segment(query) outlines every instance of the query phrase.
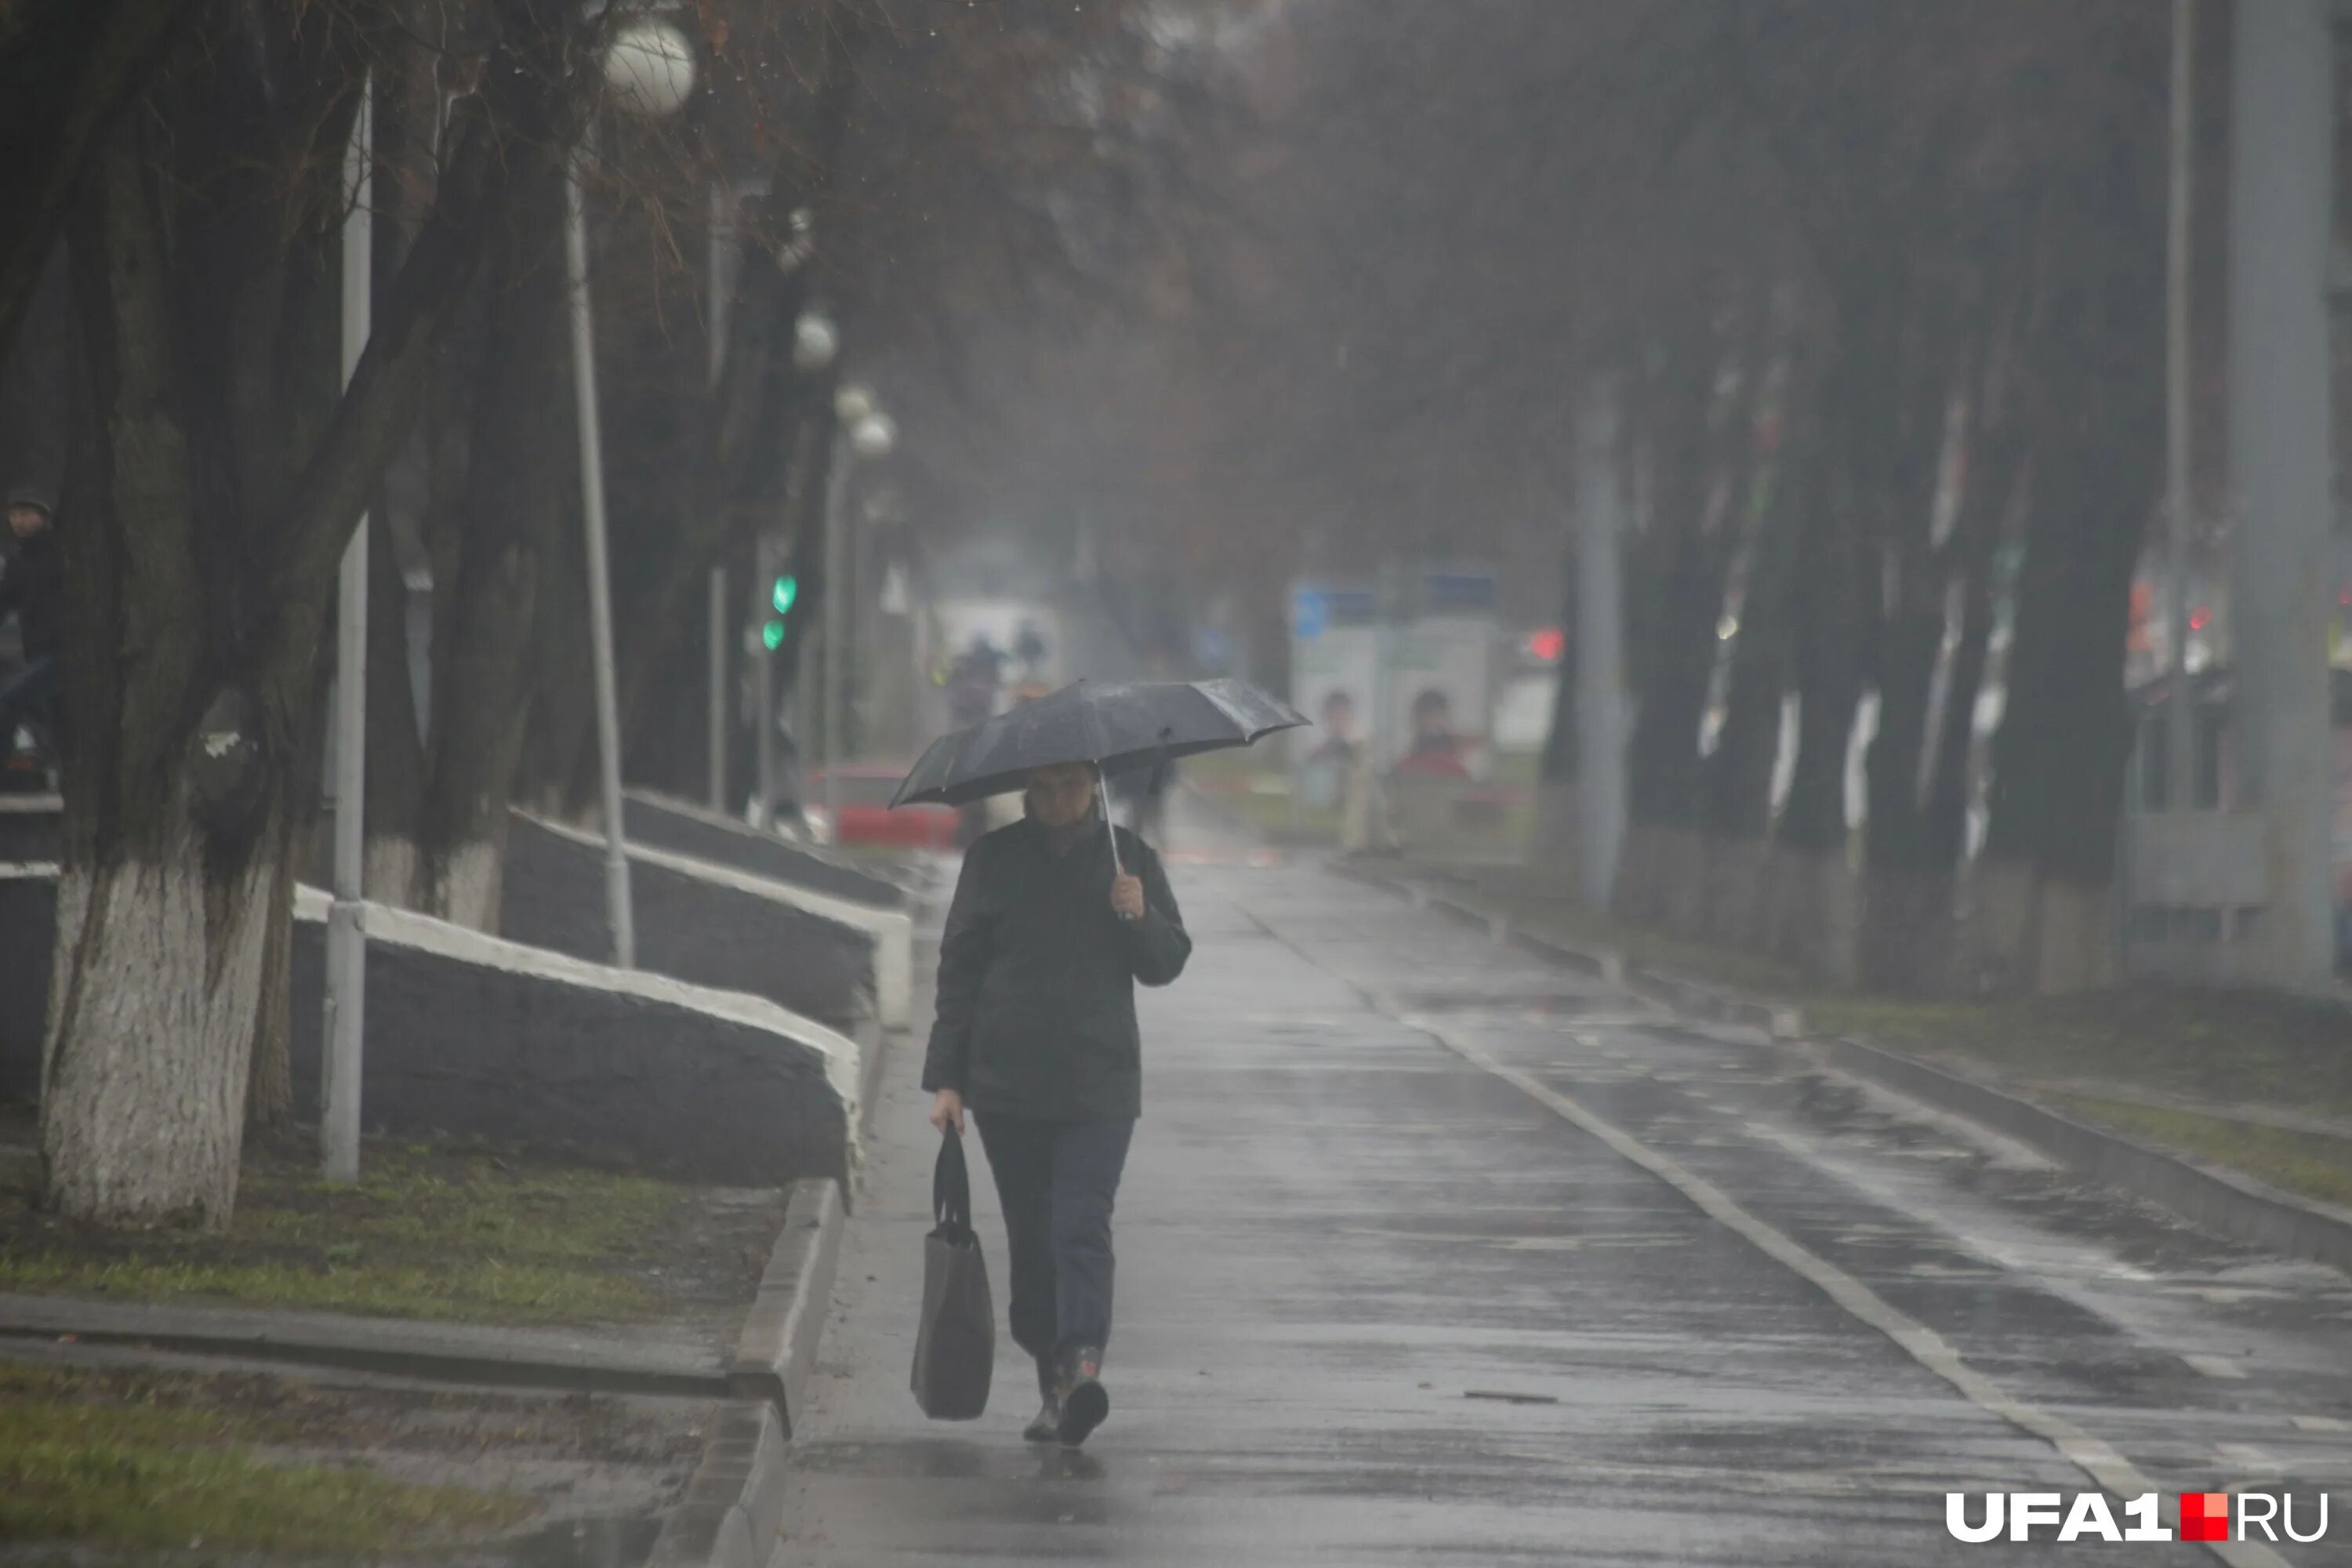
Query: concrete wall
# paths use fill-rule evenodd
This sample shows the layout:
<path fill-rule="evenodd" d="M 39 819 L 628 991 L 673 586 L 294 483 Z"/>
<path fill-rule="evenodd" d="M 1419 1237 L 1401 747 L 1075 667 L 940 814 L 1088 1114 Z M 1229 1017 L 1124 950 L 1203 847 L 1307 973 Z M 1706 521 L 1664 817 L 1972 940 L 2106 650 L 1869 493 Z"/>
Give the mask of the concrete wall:
<path fill-rule="evenodd" d="M 362 1124 L 373 1132 L 473 1136 L 557 1152 L 583 1152 L 704 1180 L 759 1186 L 853 1169 L 861 1049 L 855 1039 L 757 997 L 715 991 L 648 973 L 624 973 L 386 908 L 370 907 Z M 0 1098 L 31 1103 L 37 1091 L 55 917 L 54 867 L 0 868 Z M 292 1005 L 296 1116 L 308 1121 L 318 1112 L 326 894 L 306 888 L 298 894 Z"/>
<path fill-rule="evenodd" d="M 729 884 L 722 868 L 632 849 L 632 889 L 639 968 L 692 984 L 745 993 L 792 1008 L 838 1030 L 848 1030 L 873 1010 L 873 940 L 866 931 Z M 603 839 L 519 812 L 509 825 L 499 933 L 509 940 L 600 964 L 609 957 Z"/>
<path fill-rule="evenodd" d="M 37 1100 L 40 1049 L 45 1033 L 56 915 L 56 864 L 13 862 L 0 865 L 0 1100 L 30 1103 Z"/>
<path fill-rule="evenodd" d="M 62 856 L 62 803 L 58 796 L 47 795 L 0 795 L 0 863 L 55 863 Z"/>
<path fill-rule="evenodd" d="M 638 963 L 646 970 L 688 982 L 761 996 L 845 1031 L 870 1013 L 886 1027 L 908 1027 L 912 985 L 912 920 L 908 914 L 840 899 L 725 865 L 632 843 L 630 849 Z M 610 953 L 604 910 L 604 841 L 600 837 L 518 812 L 510 824 L 500 934 L 520 942 L 597 963 Z"/>
<path fill-rule="evenodd" d="M 624 804 L 625 829 L 632 844 L 723 865 L 791 885 L 883 909 L 906 910 L 912 900 L 909 887 L 872 867 L 788 840 L 679 800 L 644 792 L 630 792 Z"/>
<path fill-rule="evenodd" d="M 730 1184 L 769 1185 L 809 1176 L 845 1176 L 855 1167 L 859 1046 L 850 1038 L 761 1000 L 562 958 L 403 911 L 371 905 L 364 921 L 369 939 L 362 1124 L 371 1131 L 475 1136 L 561 1152 L 622 1158 L 645 1167 Z M 297 1115 L 309 1118 L 318 1105 L 327 896 L 306 888 L 298 900 L 292 1007 Z"/>

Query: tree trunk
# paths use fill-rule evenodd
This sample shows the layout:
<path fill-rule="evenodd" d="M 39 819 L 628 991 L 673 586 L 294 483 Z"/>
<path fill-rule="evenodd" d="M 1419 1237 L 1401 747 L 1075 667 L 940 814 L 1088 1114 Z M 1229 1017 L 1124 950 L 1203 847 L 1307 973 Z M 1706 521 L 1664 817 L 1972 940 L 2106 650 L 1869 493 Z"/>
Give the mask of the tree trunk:
<path fill-rule="evenodd" d="M 46 1203 L 66 1214 L 119 1223 L 191 1219 L 205 1225 L 225 1224 L 235 1201 L 247 1074 L 270 931 L 288 919 L 274 895 L 284 868 L 262 856 L 226 870 L 209 865 L 205 836 L 184 818 L 163 826 L 152 854 L 100 865 L 69 864 L 61 879 L 48 1054 L 43 1085 L 41 1147 Z"/>
<path fill-rule="evenodd" d="M 65 853 L 40 1134 L 46 1201 L 79 1219 L 228 1218 L 275 931 L 290 921 L 293 795 L 316 734 L 321 632 L 341 549 L 413 416 L 434 346 L 471 276 L 482 216 L 503 206 L 503 153 L 478 122 L 459 138 L 428 233 L 403 269 L 348 389 L 337 395 L 331 281 L 341 213 L 340 155 L 357 101 L 335 26 L 330 21 L 257 50 L 190 49 L 161 83 L 155 114 L 129 117 L 94 167 L 76 238 L 95 446 L 65 535 Z M 532 36 L 527 62 L 505 37 L 492 53 L 478 113 L 528 136 L 562 128 L 548 93 L 563 43 L 560 20 Z M 510 28 L 530 15 L 520 3 L 500 12 Z"/>
<path fill-rule="evenodd" d="M 1981 773 L 1975 714 L 1983 691 L 1996 616 L 1994 574 L 1999 551 L 2018 497 L 2020 463 L 2014 417 L 2009 407 L 2008 340 L 1990 346 L 1971 397 L 1969 471 L 1953 542 L 1958 553 L 1958 632 L 1946 670 L 1923 824 L 1931 864 L 1944 868 L 1937 905 L 1951 914 L 1944 982 L 1962 994 L 1973 988 L 1980 969 L 1972 949 L 1980 939 L 1982 918 L 1960 921 L 1961 868 L 1969 854 L 1969 822 Z"/>
<path fill-rule="evenodd" d="M 434 712 L 414 886 L 417 909 L 478 931 L 496 929 L 500 900 L 500 867 L 523 731 L 514 716 L 525 700 L 541 558 L 555 545 L 563 523 L 562 464 L 572 452 L 563 393 L 567 362 L 565 286 L 552 241 L 562 233 L 562 171 L 551 156 L 519 152 L 516 186 L 488 273 L 486 331 L 463 503 L 463 531 L 445 626 L 447 641 L 434 658 Z"/>
<path fill-rule="evenodd" d="M 1717 472 L 1712 428 L 1721 352 L 1704 295 L 1697 300 L 1679 300 L 1684 315 L 1664 341 L 1664 367 L 1654 390 L 1650 427 L 1656 443 L 1650 456 L 1656 501 L 1632 558 L 1628 658 L 1638 702 L 1628 752 L 1630 816 L 1626 847 L 1611 902 L 1621 919 L 1673 926 L 1696 900 L 1686 878 L 1694 875 L 1699 784 L 1699 731 L 1717 653 L 1716 629 L 1723 603 L 1724 551 L 1710 531 L 1709 505 Z"/>
<path fill-rule="evenodd" d="M 2027 362 L 2023 407 L 2033 479 L 2001 727 L 1995 738 L 1985 886 L 2005 893 L 1984 900 L 1984 984 L 1994 989 L 2054 992 L 2107 984 L 2115 973 L 2112 883 L 2131 729 L 2123 681 L 2132 578 L 2143 529 L 2159 492 L 2163 443 L 2161 183 L 2121 115 L 2050 198 L 2050 254 L 2057 259 Z"/>
<path fill-rule="evenodd" d="M 258 986 L 259 1001 L 249 1061 L 246 1110 L 247 1125 L 257 1130 L 279 1129 L 290 1120 L 294 1109 L 290 1058 L 293 1036 L 291 1012 L 294 889 L 299 878 L 295 858 L 302 805 L 298 793 L 268 829 L 278 839 L 268 857 L 272 881 L 262 890 L 267 908 L 283 914 L 273 916 L 265 931 Z M 310 770 L 298 766 L 296 776 L 307 784 Z"/>
<path fill-rule="evenodd" d="M 45 1202 L 79 1218 L 224 1224 L 232 1207 L 271 929 L 287 919 L 288 782 L 299 713 L 268 712 L 198 611 L 208 574 L 231 567 L 196 550 L 197 504 L 168 284 L 172 257 L 145 145 L 126 134 L 101 154 L 83 238 L 82 310 L 97 424 L 78 528 L 64 537 L 68 600 L 65 850 L 40 1111 Z"/>
<path fill-rule="evenodd" d="M 1847 769 L 1862 684 L 1865 571 L 1855 531 L 1850 468 L 1838 459 L 1843 447 L 1832 436 L 1828 449 L 1832 466 L 1819 505 L 1807 510 L 1798 541 L 1792 658 L 1799 702 L 1797 749 L 1775 842 L 1766 900 L 1772 952 L 1818 980 L 1846 984 L 1854 974 L 1855 901 L 1848 859 Z M 1852 398 L 1868 395 L 1856 386 L 1849 349 L 1842 344 L 1832 384 L 1824 389 L 1824 416 L 1833 433 L 1850 417 Z"/>
<path fill-rule="evenodd" d="M 1704 775 L 1708 889 L 1706 935 L 1733 945 L 1767 946 L 1765 891 L 1771 823 L 1771 789 L 1779 755 L 1792 637 L 1790 612 L 1796 551 L 1811 513 L 1822 504 L 1822 457 L 1811 433 L 1790 427 L 1772 468 L 1769 500 L 1751 557 L 1730 660 L 1723 724 Z"/>

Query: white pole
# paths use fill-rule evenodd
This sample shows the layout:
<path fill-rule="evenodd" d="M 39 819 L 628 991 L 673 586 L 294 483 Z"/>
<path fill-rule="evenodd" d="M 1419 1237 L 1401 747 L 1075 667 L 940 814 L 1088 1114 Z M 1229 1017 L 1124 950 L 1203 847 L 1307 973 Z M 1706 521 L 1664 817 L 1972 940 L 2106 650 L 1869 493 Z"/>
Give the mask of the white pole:
<path fill-rule="evenodd" d="M 573 374 L 581 454 L 583 510 L 589 582 L 592 642 L 606 865 L 606 902 L 614 964 L 625 969 L 635 966 L 629 869 L 623 822 L 620 758 L 604 482 L 594 347 L 588 274 L 584 183 L 589 147 L 585 136 L 568 162 L 566 244 Z"/>
<path fill-rule="evenodd" d="M 824 802 L 828 824 L 838 844 L 839 815 L 839 770 L 846 752 L 842 742 L 845 602 L 852 589 L 846 546 L 845 489 L 849 466 L 854 459 L 854 448 L 845 428 L 836 431 L 825 499 L 824 543 L 823 712 L 824 716 Z"/>
<path fill-rule="evenodd" d="M 1575 404 L 1576 622 L 1577 653 L 1578 796 L 1580 822 L 1579 896 L 1588 907 L 1605 910 L 1609 907 L 1625 816 L 1622 604 L 1622 497 L 1618 452 L 1616 389 L 1610 378 L 1596 375 L 1588 382 Z"/>
<path fill-rule="evenodd" d="M 2189 628 L 2190 442 L 2189 423 L 2191 234 L 2194 142 L 2194 70 L 2193 40 L 2196 0 L 2175 0 L 2173 21 L 2168 342 L 2168 497 L 2171 700 L 2168 718 L 2167 809 L 2175 812 L 2195 809 L 2196 705 L 2190 697 L 2187 655 Z"/>
<path fill-rule="evenodd" d="M 359 1173 L 366 949 L 364 924 L 365 668 L 369 520 L 362 514 L 343 553 L 340 569 L 336 665 L 333 887 L 327 939 L 325 1050 L 322 1070 L 321 1145 L 324 1173 L 331 1182 L 356 1182 Z M 346 384 L 364 349 L 372 327 L 372 85 L 364 85 L 347 156 L 346 185 L 352 195 L 341 240 L 341 348 Z"/>
<path fill-rule="evenodd" d="M 2235 5 L 2229 265 L 2229 436 L 2232 487 L 2240 508 L 2231 534 L 2235 586 L 2231 616 L 2238 773 L 2260 812 L 2267 891 L 2255 959 L 2271 984 L 2323 995 L 2333 989 L 2330 880 L 2331 745 L 2326 637 L 2331 537 L 2330 384 L 2327 278 L 2331 229 L 2334 40 L 2329 8 L 2317 0 L 2263 0 Z"/>

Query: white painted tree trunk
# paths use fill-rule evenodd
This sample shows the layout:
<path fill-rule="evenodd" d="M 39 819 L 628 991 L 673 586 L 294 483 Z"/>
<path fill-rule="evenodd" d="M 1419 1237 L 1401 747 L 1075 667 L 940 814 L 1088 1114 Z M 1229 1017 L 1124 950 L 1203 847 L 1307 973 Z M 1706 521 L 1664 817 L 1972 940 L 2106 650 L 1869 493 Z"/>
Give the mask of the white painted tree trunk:
<path fill-rule="evenodd" d="M 502 845 L 477 840 L 454 845 L 441 857 L 430 887 L 425 889 L 425 912 L 475 931 L 495 934 L 499 927 L 502 900 Z"/>
<path fill-rule="evenodd" d="M 193 835 L 180 838 L 185 853 L 168 863 L 67 868 L 59 886 L 58 931 L 39 1130 L 48 1205 L 71 1216 L 116 1224 L 191 1219 L 211 1226 L 225 1223 L 235 1205 L 250 1055 L 257 1016 L 273 868 L 262 855 L 226 883 L 208 880 Z"/>
<path fill-rule="evenodd" d="M 463 842 L 437 858 L 425 854 L 412 839 L 379 835 L 370 839 L 366 853 L 366 886 L 369 900 L 396 906 L 492 935 L 498 931 L 502 898 L 502 846 L 489 841 Z"/>
<path fill-rule="evenodd" d="M 419 854 L 415 840 L 403 835 L 371 833 L 366 838 L 363 854 L 363 885 L 368 901 L 401 908 L 416 909 L 416 885 Z"/>

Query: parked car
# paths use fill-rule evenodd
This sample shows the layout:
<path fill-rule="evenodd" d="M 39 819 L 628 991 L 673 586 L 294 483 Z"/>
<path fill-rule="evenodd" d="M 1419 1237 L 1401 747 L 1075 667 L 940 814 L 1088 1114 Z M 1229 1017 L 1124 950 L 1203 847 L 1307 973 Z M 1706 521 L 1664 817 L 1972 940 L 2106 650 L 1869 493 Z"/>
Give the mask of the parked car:
<path fill-rule="evenodd" d="M 806 776 L 804 812 L 824 840 L 839 846 L 865 846 L 951 852 L 956 848 L 957 811 L 951 807 L 928 804 L 892 809 L 888 804 L 910 764 L 893 763 L 844 763 L 839 770 L 838 821 L 825 821 L 826 773 L 815 769 Z"/>

